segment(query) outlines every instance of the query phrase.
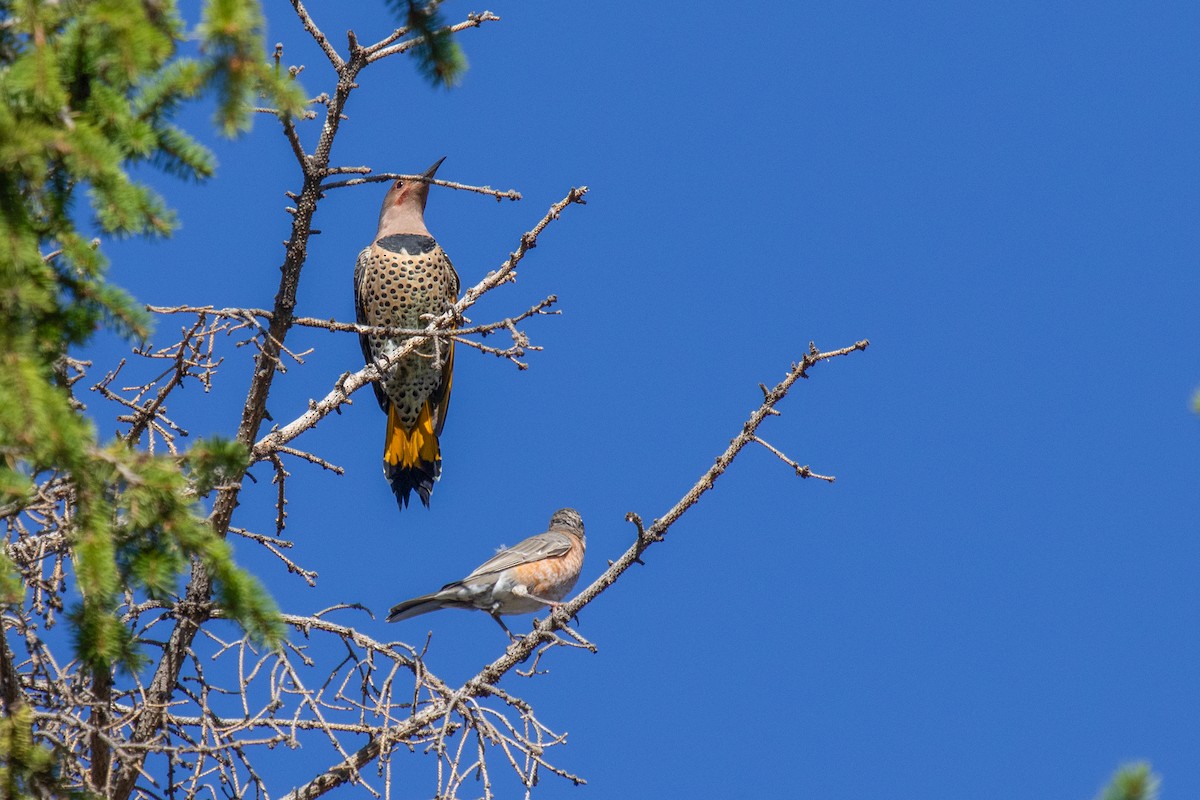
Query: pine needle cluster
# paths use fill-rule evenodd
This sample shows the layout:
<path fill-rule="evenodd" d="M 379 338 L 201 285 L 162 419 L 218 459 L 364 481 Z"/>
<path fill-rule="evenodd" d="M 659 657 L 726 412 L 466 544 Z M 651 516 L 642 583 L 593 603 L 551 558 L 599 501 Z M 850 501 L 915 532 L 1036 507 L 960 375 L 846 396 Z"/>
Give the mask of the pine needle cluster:
<path fill-rule="evenodd" d="M 69 348 L 83 344 L 101 327 L 137 340 L 148 335 L 148 318 L 125 291 L 107 281 L 99 237 L 170 235 L 176 220 L 161 196 L 129 175 L 131 166 L 146 162 L 182 179 L 203 180 L 215 172 L 213 153 L 172 121 L 182 104 L 210 89 L 216 91 L 218 128 L 230 134 L 246 126 L 252 101 L 264 94 L 283 113 L 297 113 L 303 99 L 298 86 L 266 63 L 258 0 L 222 0 L 206 3 L 198 56 L 180 57 L 187 31 L 174 3 L 167 0 L 0 0 L 0 514 L 12 518 L 33 501 L 37 485 L 56 479 L 69 487 L 63 507 L 79 596 L 68 615 L 78 658 L 100 674 L 114 668 L 135 669 L 143 661 L 131 633 L 116 613 L 125 596 L 166 600 L 177 591 L 178 578 L 195 558 L 213 578 L 222 610 L 263 643 L 278 644 L 283 632 L 275 604 L 255 578 L 235 565 L 229 545 L 208 526 L 199 502 L 224 473 L 239 471 L 246 462 L 245 447 L 221 440 L 199 442 L 183 457 L 150 456 L 118 442 L 102 445 L 91 422 L 72 405 L 61 363 Z M 27 707 L 5 697 L 5 722 L 0 734 L 2 780 L 10 795 L 34 792 L 53 781 L 45 752 L 31 745 Z M 21 603 L 26 589 L 8 556 L 0 549 L 0 602 Z"/>
<path fill-rule="evenodd" d="M 118 442 L 102 446 L 90 421 L 73 406 L 59 366 L 69 347 L 82 344 L 102 326 L 134 339 L 148 335 L 148 319 L 129 295 L 105 279 L 106 261 L 94 236 L 166 236 L 176 223 L 161 196 L 129 175 L 130 166 L 145 161 L 181 178 L 201 180 L 214 174 L 213 154 L 171 120 L 181 104 L 211 87 L 218 91 L 218 122 L 229 133 L 243 126 L 251 99 L 265 93 L 285 112 L 298 104 L 299 90 L 265 64 L 260 7 L 256 1 L 210 2 L 206 9 L 202 55 L 190 59 L 178 56 L 186 31 L 174 3 L 133 0 L 58 1 L 0 0 L 0 305 L 0 506 L 5 517 L 17 514 L 33 499 L 35 486 L 53 477 L 70 486 L 64 506 L 80 599 L 70 613 L 78 657 L 96 669 L 135 668 L 140 659 L 131 634 L 115 613 L 123 594 L 163 600 L 176 591 L 178 577 L 195 558 L 213 575 L 223 610 L 262 642 L 279 642 L 282 630 L 274 603 L 253 577 L 235 566 L 229 546 L 206 523 L 199 502 L 223 471 L 239 471 L 247 459 L 244 447 L 221 441 L 198 442 L 184 457 L 150 456 Z M 0 551 L 0 590 L 6 603 L 20 602 L 24 589 L 9 558 Z"/>
<path fill-rule="evenodd" d="M 1121 766 L 1107 787 L 1098 795 L 1097 800 L 1156 800 L 1159 796 L 1160 778 L 1152 772 L 1149 763 L 1140 762 Z"/>
<path fill-rule="evenodd" d="M 201 181 L 213 175 L 217 164 L 211 151 L 174 121 L 182 105 L 208 92 L 216 98 L 215 128 L 227 136 L 248 128 L 256 106 L 270 106 L 283 119 L 302 116 L 307 100 L 293 73 L 266 58 L 261 0 L 204 0 L 198 27 L 189 31 L 174 0 L 0 0 L 0 520 L 14 520 L 39 499 L 39 487 L 63 486 L 58 516 L 69 548 L 74 584 L 67 616 L 77 658 L 103 687 L 115 670 L 135 671 L 146 661 L 133 632 L 118 616 L 124 602 L 178 599 L 180 575 L 197 563 L 212 581 L 214 603 L 257 642 L 277 647 L 284 635 L 277 607 L 258 580 L 235 564 L 229 545 L 207 521 L 201 501 L 222 483 L 242 477 L 249 457 L 243 444 L 221 439 L 198 441 L 183 455 L 150 455 L 119 441 L 105 443 L 69 393 L 67 354 L 104 328 L 139 342 L 149 335 L 149 318 L 128 293 L 108 281 L 101 241 L 116 237 L 168 237 L 176 226 L 175 216 L 160 195 L 130 172 L 145 163 L 179 179 Z M 30 708 L 7 690 L 0 698 L 0 795 L 21 797 L 61 794 L 53 754 L 34 743 Z M 433 81 L 450 84 L 466 65 L 431 7 L 408 6 L 410 22 L 430 38 L 420 61 Z M 0 547 L 0 606 L 23 604 L 30 592 L 9 555 Z M 12 672 L 11 654 L 0 641 L 0 669 Z"/>
<path fill-rule="evenodd" d="M 420 38 L 420 43 L 413 51 L 417 61 L 417 68 L 426 79 L 435 85 L 450 88 L 460 83 L 468 67 L 467 58 L 438 10 L 438 2 L 424 4 L 415 0 L 388 0 L 393 12 L 404 21 L 410 32 Z"/>

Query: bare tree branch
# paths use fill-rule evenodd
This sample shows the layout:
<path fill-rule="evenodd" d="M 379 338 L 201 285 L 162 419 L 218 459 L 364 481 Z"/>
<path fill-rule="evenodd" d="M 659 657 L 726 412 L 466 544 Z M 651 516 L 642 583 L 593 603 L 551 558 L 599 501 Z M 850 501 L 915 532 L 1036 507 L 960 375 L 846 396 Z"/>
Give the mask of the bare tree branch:
<path fill-rule="evenodd" d="M 789 458 L 776 448 L 757 436 L 753 436 L 751 439 L 761 445 L 780 459 L 793 468 L 798 476 L 804 478 L 814 478 L 832 483 L 836 480 L 833 476 L 828 476 L 822 475 L 812 472 L 808 465 L 801 466 L 795 461 Z"/>
<path fill-rule="evenodd" d="M 497 683 L 510 672 L 529 680 L 542 679 L 556 654 L 577 650 L 596 652 L 598 646 L 568 624 L 581 609 L 609 588 L 709 490 L 751 441 L 763 447 L 799 475 L 832 482 L 768 443 L 758 431 L 797 381 L 819 362 L 867 349 L 862 341 L 835 351 L 809 350 L 763 398 L 725 450 L 674 505 L 648 525 L 630 511 L 635 536 L 627 551 L 575 597 L 553 607 L 475 676 L 455 687 L 430 671 L 423 648 L 375 639 L 353 622 L 376 618 L 356 603 L 282 617 L 294 634 L 277 650 L 262 650 L 226 622 L 206 570 L 196 565 L 181 596 L 126 596 L 118 616 L 144 650 L 157 656 L 152 671 L 117 676 L 57 655 L 45 635 L 71 599 L 73 517 L 79 504 L 71 475 L 39 474 L 29 494 L 0 508 L 6 531 L 5 550 L 25 581 L 26 601 L 0 609 L 0 701 L 7 712 L 24 703 L 33 712 L 35 741 L 53 748 L 66 782 L 113 798 L 270 797 L 279 793 L 262 775 L 267 753 L 275 747 L 328 746 L 330 766 L 299 777 L 289 798 L 314 798 L 347 783 L 378 797 L 393 796 L 392 760 L 412 751 L 434 758 L 437 797 L 451 800 L 469 787 L 491 800 L 513 776 L 528 792 L 547 774 L 581 785 L 586 780 L 555 762 L 567 735 L 539 718 L 532 703 Z M 534 316 L 557 314 L 553 295 L 512 316 L 476 326 L 464 315 L 485 293 L 516 279 L 518 266 L 546 228 L 571 204 L 585 204 L 587 187 L 573 188 L 521 237 L 514 251 L 440 315 L 423 317 L 424 329 L 384 328 L 296 315 L 297 292 L 318 205 L 329 189 L 422 177 L 329 163 L 331 151 L 362 69 L 382 58 L 407 51 L 422 41 L 403 26 L 365 47 L 350 30 L 344 56 L 326 37 L 300 0 L 291 0 L 298 19 L 331 64 L 336 84 L 308 101 L 325 112 L 312 150 L 305 150 L 301 127 L 318 112 L 281 120 L 283 138 L 299 166 L 300 187 L 286 193 L 292 223 L 271 308 L 147 307 L 157 314 L 187 314 L 177 342 L 166 347 L 144 346 L 104 375 L 92 389 L 112 406 L 129 445 L 175 452 L 190 423 L 167 413 L 175 391 L 191 382 L 209 389 L 222 360 L 216 349 L 218 332 L 250 346 L 255 366 L 239 416 L 236 439 L 251 450 L 251 462 L 268 461 L 273 486 L 274 528 L 261 533 L 232 524 L 249 471 L 229 476 L 217 488 L 209 520 L 218 536 L 237 536 L 242 547 L 261 547 L 275 562 L 313 587 L 319 575 L 295 555 L 287 523 L 295 459 L 341 475 L 342 468 L 295 441 L 416 347 L 446 348 L 453 341 L 525 367 L 522 357 L 537 349 L 520 324 Z M 288 348 L 287 336 L 296 325 L 343 334 L 384 334 L 405 339 L 393 355 L 338 377 L 326 395 L 290 412 L 297 416 L 262 432 L 275 376 L 307 355 Z M 519 192 L 431 179 L 437 185 L 515 201 Z M 90 364 L 63 360 L 59 380 L 71 392 Z M 448 28 L 457 32 L 499 18 L 485 11 Z M 273 55 L 278 68 L 284 55 L 280 44 Z"/>
<path fill-rule="evenodd" d="M 300 0 L 292 0 L 292 5 L 305 29 L 313 38 L 326 55 L 335 71 L 341 73 L 346 66 L 343 60 L 330 43 L 325 35 L 316 25 Z"/>
<path fill-rule="evenodd" d="M 807 371 L 817 363 L 866 349 L 869 343 L 864 340 L 844 348 L 822 352 L 813 347 L 765 397 L 761 405 L 750 414 L 741 431 L 714 463 L 667 513 L 644 529 L 636 515 L 638 534 L 632 546 L 598 578 L 571 600 L 560 605 L 544 620 L 536 621 L 531 632 L 513 643 L 502 656 L 489 664 L 440 703 L 436 702 L 396 727 L 373 738 L 364 746 L 286 796 L 285 800 L 312 800 L 345 783 L 394 745 L 441 718 L 467 700 L 494 693 L 500 678 L 526 659 L 541 645 L 553 639 L 555 630 L 565 628 L 568 620 L 612 585 L 632 564 L 641 563 L 641 555 L 654 543 L 662 541 L 669 528 L 709 490 L 747 444 L 755 440 L 755 432 L 766 417 L 776 415 L 775 407 L 787 394 L 796 381 L 807 376 Z"/>
<path fill-rule="evenodd" d="M 357 74 L 367 65 L 367 52 L 359 46 L 351 31 L 349 59 L 341 58 L 299 0 L 291 1 L 304 27 L 327 56 L 337 76 L 336 88 L 327 103 L 324 122 L 314 152 L 301 160 L 302 187 L 297 197 L 280 280 L 267 334 L 255 361 L 255 367 L 235 439 L 250 447 L 258 435 L 286 336 L 291 327 L 301 271 L 305 262 L 312 221 L 322 194 L 321 183 L 328 170 L 331 147 L 341 122 L 346 101 L 356 85 Z M 212 588 L 211 577 L 197 564 L 193 568 L 182 608 L 194 610 L 192 614 L 180 614 L 148 688 L 145 707 L 129 740 L 138 746 L 152 740 L 160 730 L 186 654 L 208 612 Z M 222 536 L 226 534 L 239 498 L 242 475 L 219 491 L 210 516 L 215 531 Z M 132 792 L 146 755 L 139 749 L 131 759 L 123 761 L 113 783 L 113 800 L 126 800 Z M 465 27 L 476 27 L 483 20 L 474 20 Z M 376 51 L 373 61 L 385 55 Z"/>
<path fill-rule="evenodd" d="M 367 49 L 367 57 L 368 63 L 399 53 L 405 52 L 423 41 L 423 37 L 417 37 L 389 47 L 383 47 L 384 42 L 395 41 L 401 33 L 397 32 L 376 45 Z M 500 17 L 488 11 L 469 14 L 466 21 L 450 26 L 449 30 L 454 34 L 473 27 L 478 27 L 485 22 L 499 21 Z"/>
<path fill-rule="evenodd" d="M 322 191 L 371 183 L 391 181 L 401 179 L 407 181 L 418 181 L 453 189 L 493 196 L 500 200 L 507 199 L 515 201 L 522 199 L 522 195 L 514 190 L 496 190 L 488 186 L 475 186 L 435 178 L 431 179 L 421 175 L 411 175 L 399 173 L 381 173 L 365 177 L 350 179 L 323 184 Z M 369 172 L 370 168 L 357 168 Z M 330 170 L 327 174 L 337 174 Z"/>
<path fill-rule="evenodd" d="M 294 317 L 292 325 L 324 329 L 332 332 L 392 336 L 429 336 L 428 329 L 418 329 L 363 325 L 310 317 Z M 517 316 L 486 324 L 457 328 L 433 333 L 448 338 L 455 338 L 476 334 L 486 335 L 536 315 L 553 315 L 559 312 L 546 312 L 545 309 L 557 302 L 557 296 L 551 295 Z M 262 309 L 246 308 L 226 308 L 218 309 L 212 306 L 201 306 L 181 305 L 169 307 L 147 305 L 145 309 L 158 314 L 202 314 L 243 320 L 247 317 L 271 318 L 271 312 Z"/>

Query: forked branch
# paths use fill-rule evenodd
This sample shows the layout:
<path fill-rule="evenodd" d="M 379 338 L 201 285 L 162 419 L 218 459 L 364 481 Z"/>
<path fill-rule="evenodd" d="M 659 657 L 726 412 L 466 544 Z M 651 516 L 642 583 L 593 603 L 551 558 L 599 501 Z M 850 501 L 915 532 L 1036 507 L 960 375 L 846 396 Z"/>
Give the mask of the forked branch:
<path fill-rule="evenodd" d="M 662 541 L 669 528 L 709 490 L 748 444 L 756 439 L 756 430 L 767 417 L 779 415 L 776 407 L 796 382 L 818 363 L 866 349 L 870 342 L 863 340 L 847 347 L 822 353 L 814 345 L 775 387 L 765 392 L 761 405 L 754 410 L 725 450 L 676 504 L 647 528 L 637 519 L 638 534 L 630 548 L 590 585 L 571 600 L 558 606 L 545 620 L 535 621 L 532 631 L 509 646 L 504 654 L 486 666 L 449 696 L 435 701 L 392 729 L 373 737 L 363 746 L 286 796 L 285 800 L 313 800 L 357 776 L 365 767 L 385 753 L 395 744 L 438 722 L 461 704 L 498 691 L 496 684 L 502 677 L 533 654 L 540 647 L 556 640 L 556 631 L 564 629 L 568 621 L 614 583 L 635 563 L 642 563 L 642 554 L 656 542 Z M 579 782 L 575 776 L 566 776 Z"/>

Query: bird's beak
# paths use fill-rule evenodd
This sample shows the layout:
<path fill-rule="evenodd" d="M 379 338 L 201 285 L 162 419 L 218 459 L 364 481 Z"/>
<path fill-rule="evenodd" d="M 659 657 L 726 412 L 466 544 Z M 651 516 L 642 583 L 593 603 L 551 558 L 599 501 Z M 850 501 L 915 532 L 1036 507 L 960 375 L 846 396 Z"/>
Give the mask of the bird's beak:
<path fill-rule="evenodd" d="M 428 179 L 433 178 L 441 164 L 443 163 L 446 157 L 444 156 L 436 162 L 428 169 L 423 173 L 423 177 Z"/>

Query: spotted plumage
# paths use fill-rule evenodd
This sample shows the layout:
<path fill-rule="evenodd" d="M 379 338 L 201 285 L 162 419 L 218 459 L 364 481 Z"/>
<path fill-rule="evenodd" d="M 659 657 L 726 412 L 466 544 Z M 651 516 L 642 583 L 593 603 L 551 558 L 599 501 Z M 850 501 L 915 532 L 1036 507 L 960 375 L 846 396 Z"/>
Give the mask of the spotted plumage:
<path fill-rule="evenodd" d="M 366 325 L 415 329 L 427 327 L 430 315 L 441 315 L 456 302 L 460 281 L 449 259 L 425 227 L 423 216 L 429 183 L 397 180 L 384 199 L 375 241 L 358 255 L 354 276 L 357 321 Z M 418 348 L 390 366 L 374 388 L 380 406 L 388 416 L 383 469 L 401 508 L 406 507 L 414 490 L 426 507 L 441 470 L 440 436 L 448 407 L 453 366 L 453 344 L 430 342 Z M 370 363 L 389 356 L 404 344 L 405 337 L 367 334 L 359 335 L 363 354 Z M 442 161 L 437 162 L 424 176 L 431 179 Z"/>
<path fill-rule="evenodd" d="M 487 611 L 508 632 L 499 615 L 524 614 L 558 604 L 574 586 L 580 574 L 586 547 L 586 541 L 582 519 L 574 509 L 563 508 L 552 515 L 546 532 L 527 538 L 511 548 L 503 549 L 464 578 L 446 585 L 439 591 L 397 604 L 390 610 L 387 621 L 394 622 L 444 608 L 474 609 Z"/>

